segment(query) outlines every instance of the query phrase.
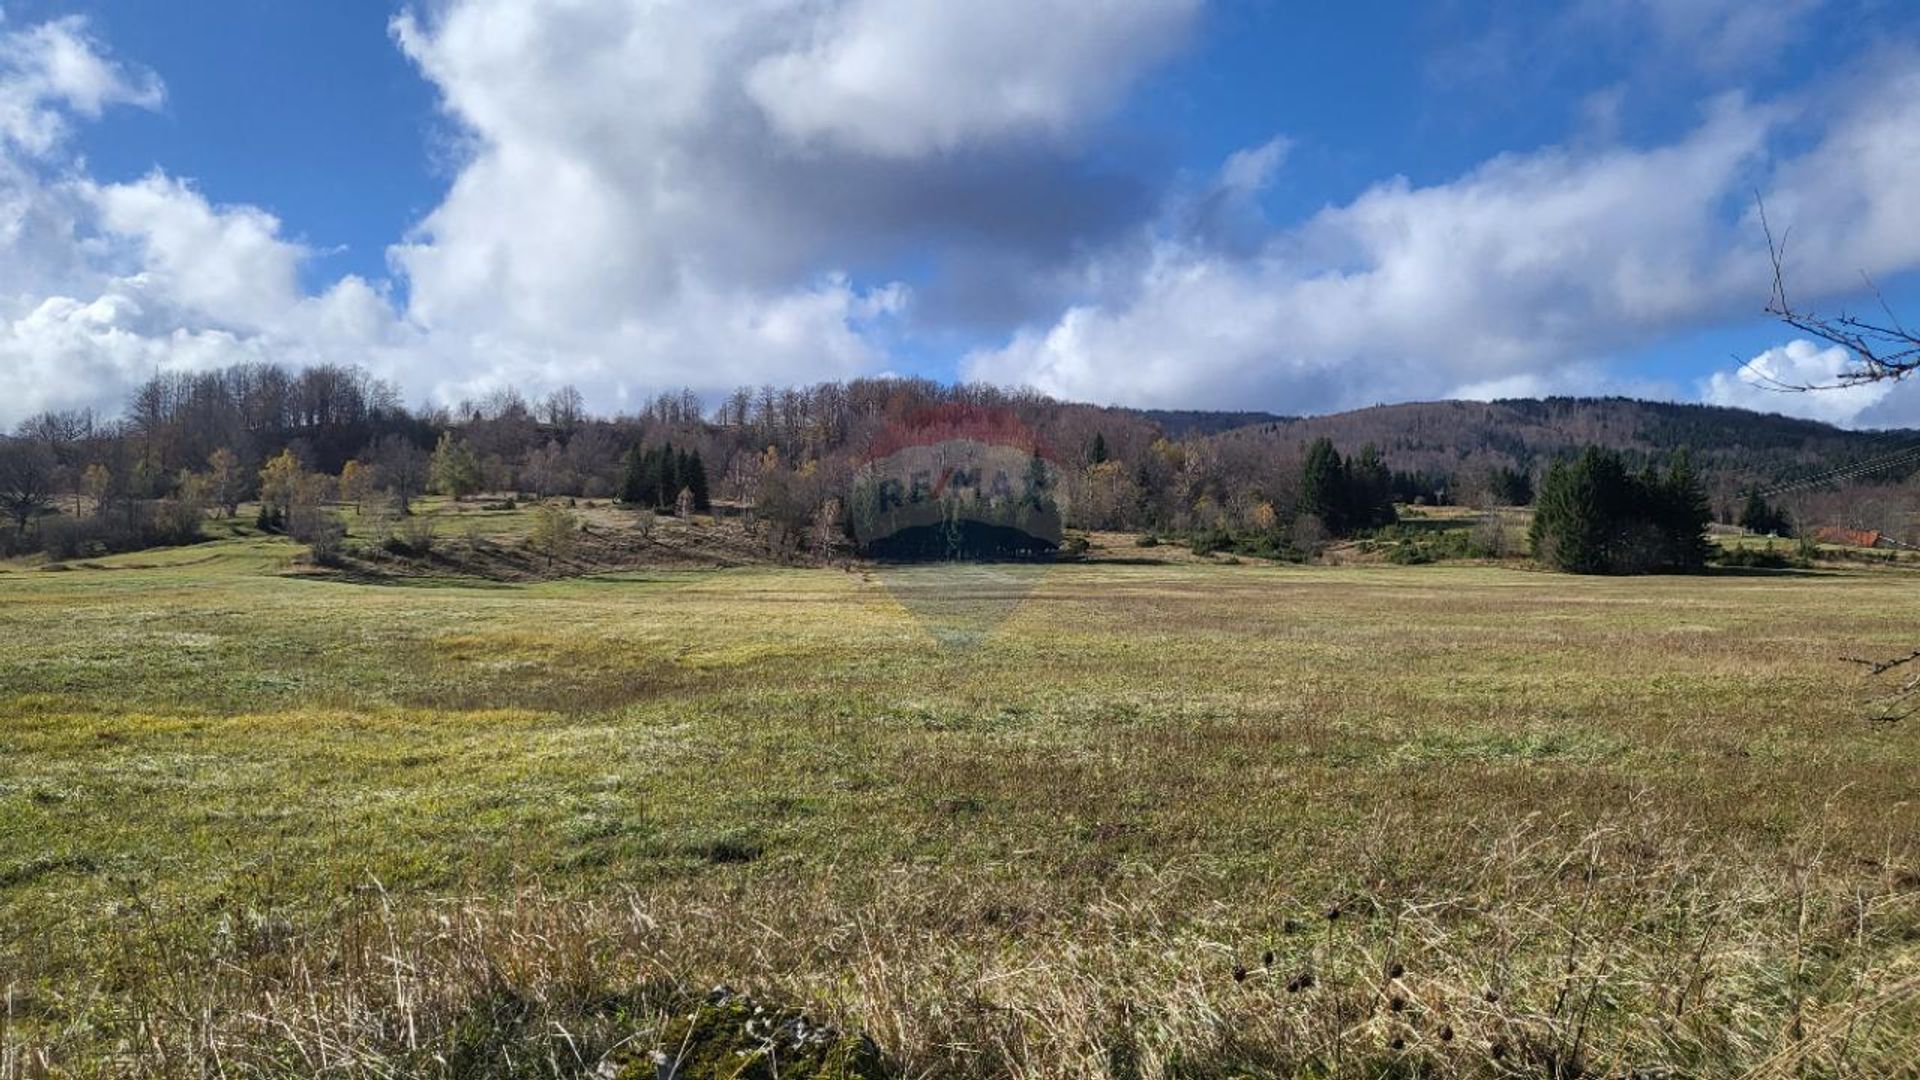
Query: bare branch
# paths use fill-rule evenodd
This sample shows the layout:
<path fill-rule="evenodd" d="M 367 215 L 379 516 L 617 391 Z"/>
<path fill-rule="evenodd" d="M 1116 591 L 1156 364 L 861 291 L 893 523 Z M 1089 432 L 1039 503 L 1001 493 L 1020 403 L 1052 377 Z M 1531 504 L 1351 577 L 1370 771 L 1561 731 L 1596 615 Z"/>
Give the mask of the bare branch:
<path fill-rule="evenodd" d="M 1760 221 L 1766 237 L 1773 270 L 1773 286 L 1767 312 L 1802 332 L 1846 350 L 1853 362 L 1853 369 L 1842 372 L 1835 382 L 1825 385 L 1792 385 L 1748 364 L 1745 369 L 1764 388 L 1791 392 L 1839 388 L 1901 379 L 1920 370 L 1920 336 L 1908 329 L 1891 308 L 1877 284 L 1864 271 L 1861 277 L 1883 313 L 1884 322 L 1871 322 L 1845 313 L 1830 317 L 1795 308 L 1787 295 L 1785 265 L 1788 232 L 1775 239 L 1761 196 L 1755 192 Z M 1920 714 L 1920 647 L 1906 654 L 1883 659 L 1848 657 L 1844 660 L 1864 667 L 1870 681 L 1898 672 L 1891 687 L 1875 701 L 1881 712 L 1867 718 L 1871 724 L 1891 724 Z"/>
<path fill-rule="evenodd" d="M 1870 321 L 1843 311 L 1831 317 L 1793 306 L 1786 289 L 1786 247 L 1790 229 L 1776 240 L 1759 194 L 1755 193 L 1762 227 L 1766 237 L 1773 270 L 1772 294 L 1765 311 L 1798 330 L 1846 350 L 1854 365 L 1829 384 L 1788 384 L 1770 376 L 1761 376 L 1770 389 L 1805 391 L 1840 388 L 1900 379 L 1920 370 L 1920 335 L 1908 329 L 1893 312 L 1871 277 L 1862 276 L 1884 314 L 1884 321 Z"/>
<path fill-rule="evenodd" d="M 1867 718 L 1870 723 L 1892 724 L 1920 713 L 1920 667 L 1916 667 L 1875 701 L 1882 711 Z M 1907 654 L 1879 660 L 1854 657 L 1842 658 L 1848 662 L 1865 667 L 1867 677 L 1871 679 L 1920 663 L 1920 649 L 1915 649 Z"/>

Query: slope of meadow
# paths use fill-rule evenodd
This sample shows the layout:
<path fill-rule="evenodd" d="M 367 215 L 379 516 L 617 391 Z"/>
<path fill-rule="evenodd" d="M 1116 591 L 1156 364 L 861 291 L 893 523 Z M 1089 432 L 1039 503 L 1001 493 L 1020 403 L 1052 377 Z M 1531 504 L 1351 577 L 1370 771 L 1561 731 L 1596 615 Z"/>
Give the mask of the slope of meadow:
<path fill-rule="evenodd" d="M 1590 581 L 1493 567 L 1062 566 L 1018 571 L 736 570 L 634 573 L 533 584 L 362 584 L 282 575 L 291 547 L 240 539 L 57 572 L 13 566 L 0 574 L 0 1075 L 588 1075 L 615 1045 L 644 1046 L 663 1019 L 723 981 L 871 1033 L 909 1075 L 1910 1076 L 1920 1043 L 1920 727 L 1868 724 L 1841 654 L 1891 652 L 1920 638 L 1911 576 L 1887 571 Z"/>

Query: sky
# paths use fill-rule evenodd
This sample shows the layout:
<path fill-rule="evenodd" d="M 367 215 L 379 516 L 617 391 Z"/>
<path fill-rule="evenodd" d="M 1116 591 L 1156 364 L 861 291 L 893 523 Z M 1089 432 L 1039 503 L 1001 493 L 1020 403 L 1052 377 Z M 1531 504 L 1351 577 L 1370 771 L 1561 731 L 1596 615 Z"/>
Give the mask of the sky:
<path fill-rule="evenodd" d="M 1846 358 L 1763 315 L 1772 275 L 1757 206 L 1783 236 L 1794 300 L 1827 312 L 1920 309 L 1920 5 L 1904 0 L 1609 0 L 1307 4 L 1220 0 L 342 0 L 0 1 L 0 427 L 47 409 L 119 411 L 130 388 L 158 371 L 201 371 L 243 361 L 358 364 L 420 403 L 453 404 L 511 385 L 532 398 L 571 384 L 606 414 L 688 386 L 714 403 L 732 387 L 896 374 L 994 382 L 1102 404 L 1314 413 L 1406 400 L 1608 393 L 1736 405 L 1862 427 L 1920 426 L 1920 389 L 1906 384 L 1784 395 L 1767 384 L 1829 382 Z"/>

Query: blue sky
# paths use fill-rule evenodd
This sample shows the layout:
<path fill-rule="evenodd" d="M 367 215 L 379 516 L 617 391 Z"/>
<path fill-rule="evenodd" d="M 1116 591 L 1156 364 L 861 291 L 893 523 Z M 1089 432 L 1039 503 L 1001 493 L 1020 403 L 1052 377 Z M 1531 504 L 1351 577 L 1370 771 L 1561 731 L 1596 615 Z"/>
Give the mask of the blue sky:
<path fill-rule="evenodd" d="M 1871 273 L 1898 307 L 1920 309 L 1920 186 L 1906 180 L 1920 139 L 1920 8 L 1893 0 L 1696 0 L 1300 5 L 1234 0 L 857 0 L 639 4 L 624 0 L 454 0 L 289 4 L 196 0 L 164 4 L 6 0 L 0 44 L 0 423 L 42 408 L 115 408 L 138 378 L 247 360 L 357 363 L 399 384 L 411 399 L 450 402 L 511 384 L 536 395 L 571 382 L 607 412 L 685 384 L 714 399 L 730 386 L 900 372 L 1025 384 L 1070 398 L 1138 405 L 1313 412 L 1409 398 L 1623 392 L 1762 407 L 1864 426 L 1920 423 L 1920 403 L 1907 387 L 1789 398 L 1755 389 L 1743 363 L 1790 381 L 1824 381 L 1845 361 L 1765 318 L 1766 256 L 1751 214 L 1756 190 L 1794 237 L 1790 265 L 1799 294 L 1831 310 L 1862 303 L 1859 274 Z"/>
<path fill-rule="evenodd" d="M 101 180 L 132 181 L 156 169 L 191 179 L 213 202 L 257 204 L 279 217 L 288 233 L 325 253 L 307 268 L 314 286 L 345 273 L 385 276 L 385 248 L 433 209 L 452 176 L 434 141 L 440 135 L 433 89 L 395 46 L 387 28 L 393 5 L 365 0 L 330 3 L 262 3 L 243 0 L 169 0 L 165 4 L 112 2 L 62 3 L 11 1 L 5 5 L 9 23 L 27 23 L 83 13 L 93 34 L 118 57 L 153 70 L 166 84 L 166 102 L 158 109 L 112 109 L 78 131 L 77 146 Z"/>

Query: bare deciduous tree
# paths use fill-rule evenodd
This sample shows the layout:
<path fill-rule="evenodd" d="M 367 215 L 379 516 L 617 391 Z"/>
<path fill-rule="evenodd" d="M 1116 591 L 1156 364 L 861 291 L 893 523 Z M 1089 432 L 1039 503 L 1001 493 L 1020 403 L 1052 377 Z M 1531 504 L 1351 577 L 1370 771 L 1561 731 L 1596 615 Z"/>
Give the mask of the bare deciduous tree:
<path fill-rule="evenodd" d="M 389 435 L 378 442 L 371 450 L 369 458 L 378 470 L 378 476 L 382 484 L 396 499 L 398 513 L 404 517 L 411 513 L 411 500 L 425 491 L 429 475 L 429 459 L 426 453 L 403 436 Z"/>
<path fill-rule="evenodd" d="M 1806 392 L 1901 380 L 1920 370 L 1920 333 L 1909 329 L 1885 301 L 1869 277 L 1862 276 L 1883 314 L 1875 318 L 1862 318 L 1843 311 L 1829 317 L 1792 304 L 1785 281 L 1786 233 L 1776 240 L 1761 205 L 1760 216 L 1767 240 L 1773 271 L 1773 287 L 1766 311 L 1793 328 L 1846 350 L 1852 366 L 1826 385 L 1791 385 L 1768 379 L 1776 389 Z M 1880 712 L 1871 719 L 1890 724 L 1920 712 L 1920 652 L 1917 648 L 1908 654 L 1880 660 L 1847 658 L 1864 667 L 1869 678 L 1895 675 L 1894 684 L 1879 702 Z"/>
<path fill-rule="evenodd" d="M 11 439 L 0 437 L 0 510 L 12 517 L 17 531 L 24 532 L 28 521 L 51 503 L 54 492 L 54 484 L 57 462 L 53 454 L 41 443 L 25 439 Z"/>

